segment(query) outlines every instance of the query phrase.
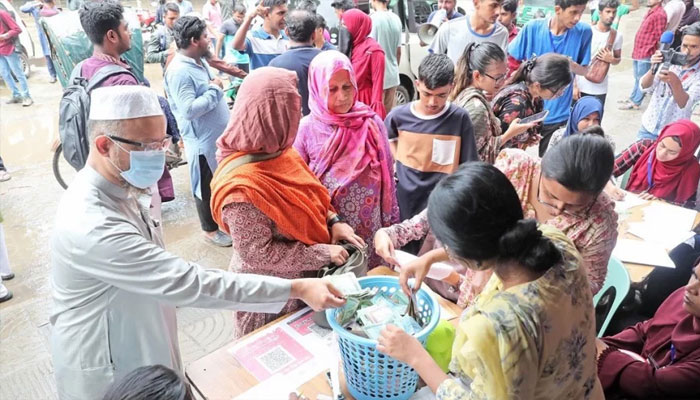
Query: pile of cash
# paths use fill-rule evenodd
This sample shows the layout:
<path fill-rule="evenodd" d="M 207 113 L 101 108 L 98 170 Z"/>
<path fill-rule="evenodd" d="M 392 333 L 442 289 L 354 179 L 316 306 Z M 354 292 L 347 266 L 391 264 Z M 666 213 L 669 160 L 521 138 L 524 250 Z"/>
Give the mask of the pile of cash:
<path fill-rule="evenodd" d="M 395 325 L 412 335 L 418 333 L 422 328 L 419 318 L 414 317 L 415 306 L 413 301 L 399 290 L 389 294 L 379 291 L 379 288 L 365 289 L 361 288 L 357 279 L 352 273 L 330 276 L 328 278 L 335 287 L 342 293 L 346 300 L 346 305 L 337 311 L 336 320 L 341 326 L 352 333 L 367 338 L 376 340 L 386 325 L 391 324 Z"/>

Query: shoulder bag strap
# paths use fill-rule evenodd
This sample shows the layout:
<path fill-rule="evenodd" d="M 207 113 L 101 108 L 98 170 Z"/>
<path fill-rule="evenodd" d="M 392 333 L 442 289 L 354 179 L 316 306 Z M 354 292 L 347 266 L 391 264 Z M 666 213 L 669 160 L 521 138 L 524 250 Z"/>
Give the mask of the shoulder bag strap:
<path fill-rule="evenodd" d="M 278 150 L 278 152 L 267 154 L 260 153 L 254 154 L 248 154 L 240 157 L 227 164 L 221 172 L 221 174 L 227 175 L 235 169 L 243 165 L 250 163 L 262 161 L 272 159 L 277 157 L 283 152 Z"/>
<path fill-rule="evenodd" d="M 614 40 L 615 42 L 617 32 L 616 31 L 615 29 L 611 28 L 611 30 L 606 44 L 606 48 L 610 50 L 612 50 L 614 45 Z"/>

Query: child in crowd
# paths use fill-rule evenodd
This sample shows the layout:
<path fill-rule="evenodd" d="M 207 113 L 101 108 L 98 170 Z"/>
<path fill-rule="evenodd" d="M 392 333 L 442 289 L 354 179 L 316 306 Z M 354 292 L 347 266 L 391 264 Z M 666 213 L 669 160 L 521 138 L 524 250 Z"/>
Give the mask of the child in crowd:
<path fill-rule="evenodd" d="M 435 186 L 443 177 L 454 172 L 461 163 L 478 160 L 472 124 L 467 111 L 449 102 L 448 97 L 454 86 L 454 65 L 447 56 L 439 54 L 430 54 L 419 65 L 419 76 L 416 84 L 420 99 L 393 109 L 385 121 L 393 154 L 396 161 L 396 171 L 398 178 L 397 191 L 401 220 L 409 219 L 426 208 L 428 197 Z"/>

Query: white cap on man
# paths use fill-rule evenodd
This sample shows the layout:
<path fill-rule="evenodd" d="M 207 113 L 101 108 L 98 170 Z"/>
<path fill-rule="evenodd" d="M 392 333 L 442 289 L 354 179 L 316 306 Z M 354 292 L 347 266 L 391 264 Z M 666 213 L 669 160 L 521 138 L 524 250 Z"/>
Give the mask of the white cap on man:
<path fill-rule="evenodd" d="M 159 102 L 158 97 L 155 91 L 147 87 L 138 85 L 119 85 L 115 86 L 102 87 L 95 89 L 91 93 L 89 120 L 121 120 L 154 116 L 162 116 L 164 115 Z"/>

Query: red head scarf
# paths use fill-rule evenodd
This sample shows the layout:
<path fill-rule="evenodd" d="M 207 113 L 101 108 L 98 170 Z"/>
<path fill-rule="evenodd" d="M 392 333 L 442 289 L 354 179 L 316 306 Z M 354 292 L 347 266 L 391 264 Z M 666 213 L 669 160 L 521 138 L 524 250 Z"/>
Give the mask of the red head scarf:
<path fill-rule="evenodd" d="M 647 191 L 657 197 L 663 199 L 677 203 L 684 203 L 696 193 L 700 176 L 700 164 L 694 155 L 700 144 L 700 128 L 694 123 L 688 120 L 680 120 L 664 127 L 655 143 L 645 151 L 635 165 L 630 176 L 627 189 L 636 192 Z M 681 149 L 677 158 L 671 161 L 665 162 L 658 161 L 655 154 L 659 142 L 668 137 L 677 137 L 681 143 Z M 649 190 L 649 177 L 652 184 Z"/>
<path fill-rule="evenodd" d="M 343 13 L 341 19 L 352 38 L 352 49 L 350 59 L 357 79 L 359 92 L 358 99 L 366 104 L 375 111 L 380 118 L 384 119 L 386 115 L 386 111 L 384 107 L 381 87 L 377 92 L 366 83 L 370 80 L 370 76 L 376 77 L 372 84 L 376 84 L 383 85 L 384 64 L 380 66 L 381 73 L 378 76 L 372 68 L 372 54 L 376 54 L 381 53 L 381 58 L 384 59 L 384 52 L 380 45 L 373 39 L 369 37 L 372 29 L 372 21 L 368 15 L 357 9 L 352 9 Z M 379 67 L 376 63 L 375 68 Z"/>

